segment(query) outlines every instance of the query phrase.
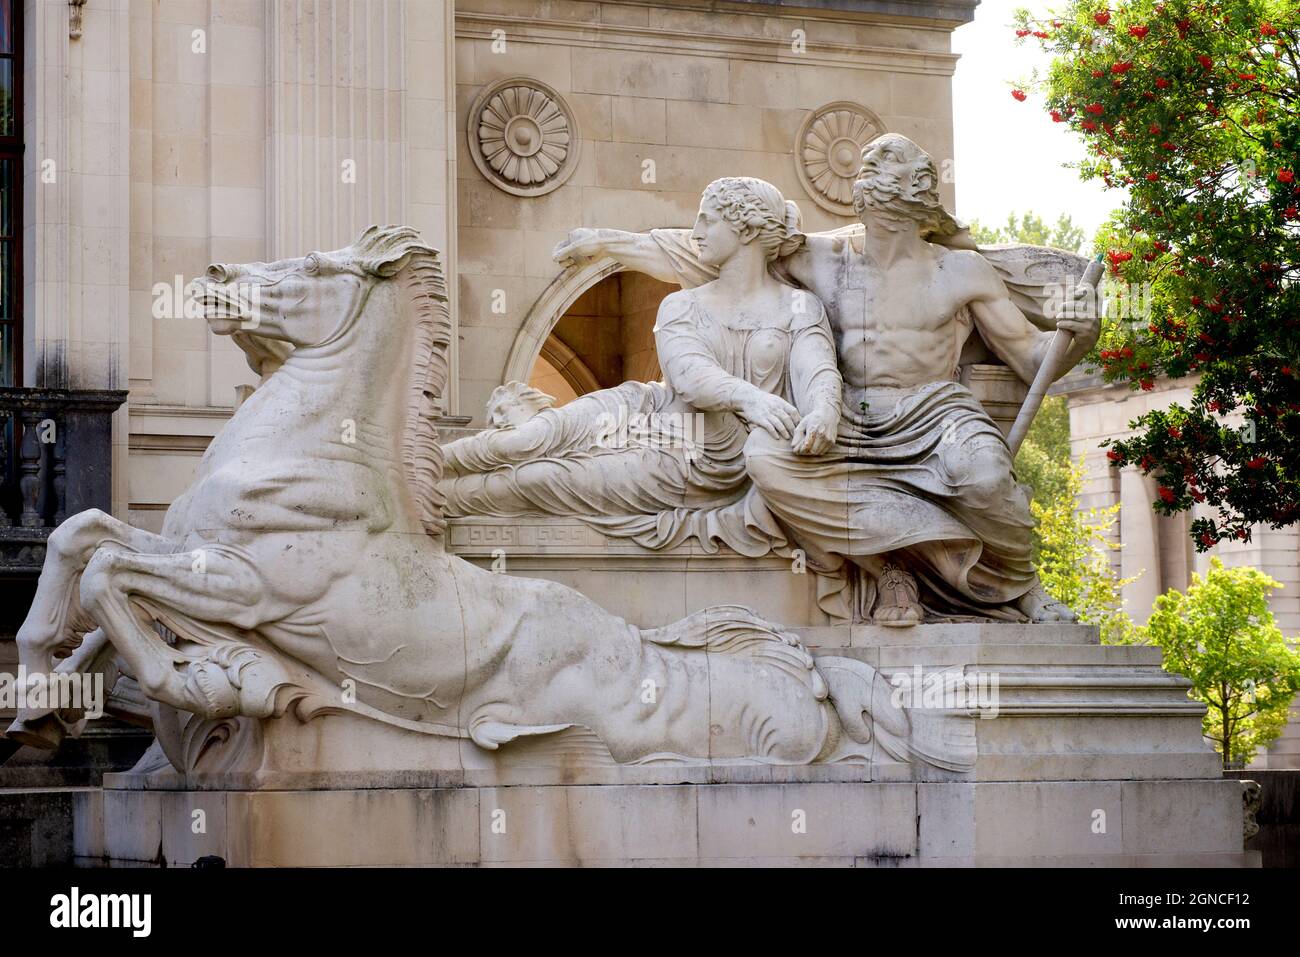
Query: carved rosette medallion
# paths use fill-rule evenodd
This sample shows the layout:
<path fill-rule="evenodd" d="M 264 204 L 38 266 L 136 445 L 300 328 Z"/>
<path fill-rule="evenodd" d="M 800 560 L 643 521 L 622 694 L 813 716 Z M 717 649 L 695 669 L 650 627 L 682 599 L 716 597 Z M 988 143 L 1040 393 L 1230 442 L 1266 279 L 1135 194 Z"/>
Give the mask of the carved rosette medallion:
<path fill-rule="evenodd" d="M 467 127 L 470 154 L 481 173 L 498 188 L 518 196 L 538 196 L 556 189 L 566 181 L 577 165 L 580 144 L 575 116 L 569 106 L 554 89 L 537 80 L 524 77 L 511 77 L 494 82 L 482 90 L 469 111 Z"/>
<path fill-rule="evenodd" d="M 839 215 L 853 215 L 852 185 L 860 168 L 862 148 L 886 129 L 875 113 L 853 102 L 841 101 L 827 104 L 810 113 L 801 126 L 795 141 L 796 169 L 805 190 L 820 207 Z"/>

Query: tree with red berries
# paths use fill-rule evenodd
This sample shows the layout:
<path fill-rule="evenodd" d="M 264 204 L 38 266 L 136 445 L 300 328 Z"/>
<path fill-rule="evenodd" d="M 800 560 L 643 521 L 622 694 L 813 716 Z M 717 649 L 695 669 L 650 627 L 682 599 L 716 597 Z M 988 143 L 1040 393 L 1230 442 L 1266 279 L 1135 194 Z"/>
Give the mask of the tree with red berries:
<path fill-rule="evenodd" d="M 1044 20 L 1019 11 L 1017 35 L 1026 43 L 1031 35 L 1055 56 L 1046 78 L 1016 87 L 1045 93 L 1049 121 L 1067 124 L 1085 140 L 1090 158 L 1079 165 L 1082 176 L 1125 191 L 1128 197 L 1105 230 L 1104 252 L 1111 280 L 1150 295 L 1122 299 L 1119 314 L 1107 320 L 1094 359 L 1109 381 L 1128 381 L 1133 389 L 1151 390 L 1157 377 L 1195 379 L 1192 403 L 1150 412 L 1132 423 L 1139 432 L 1129 439 L 1108 443 L 1113 465 L 1135 464 L 1159 479 L 1155 510 L 1166 515 L 1206 504 L 1191 526 L 1200 551 L 1226 538 L 1249 538 L 1252 524 L 1279 528 L 1300 521 L 1300 111 L 1300 7 L 1292 0 L 1220 0 L 1216 2 L 1133 0 L 1120 6 L 1097 0 L 1075 0 L 1063 11 Z"/>

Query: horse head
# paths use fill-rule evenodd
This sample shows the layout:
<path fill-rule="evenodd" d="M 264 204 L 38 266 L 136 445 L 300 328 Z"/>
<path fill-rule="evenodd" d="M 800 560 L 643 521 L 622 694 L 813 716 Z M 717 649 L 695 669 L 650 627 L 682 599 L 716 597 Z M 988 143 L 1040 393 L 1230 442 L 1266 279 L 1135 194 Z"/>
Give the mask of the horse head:
<path fill-rule="evenodd" d="M 443 286 L 435 249 L 421 243 L 417 232 L 407 227 L 368 227 L 353 244 L 341 249 L 275 261 L 240 264 L 215 263 L 209 266 L 198 297 L 205 318 L 215 335 L 231 335 L 243 349 L 266 350 L 282 356 L 290 349 L 315 348 L 334 341 L 349 331 L 358 320 L 372 290 L 378 284 L 394 278 L 419 257 L 430 259 L 437 274 L 435 285 Z"/>
<path fill-rule="evenodd" d="M 326 355 L 345 358 L 338 368 L 391 389 L 405 410 L 404 427 L 393 438 L 419 506 L 424 527 L 433 535 L 442 532 L 441 501 L 436 486 L 443 465 L 434 425 L 438 401 L 446 385 L 451 328 L 445 283 L 437 251 L 422 242 L 416 230 L 400 226 L 370 226 L 347 248 L 267 263 L 213 264 L 208 269 L 199 299 L 207 324 L 217 335 L 230 335 L 264 382 L 284 364 Z M 409 378 L 391 374 L 403 360 L 409 364 Z"/>

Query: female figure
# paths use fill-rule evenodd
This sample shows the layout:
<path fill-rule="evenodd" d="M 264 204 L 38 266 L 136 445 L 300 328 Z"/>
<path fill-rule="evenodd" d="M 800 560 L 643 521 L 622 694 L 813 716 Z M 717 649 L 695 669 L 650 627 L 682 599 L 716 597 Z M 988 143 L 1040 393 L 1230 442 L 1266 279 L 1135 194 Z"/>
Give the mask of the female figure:
<path fill-rule="evenodd" d="M 692 236 L 703 262 L 718 269 L 716 280 L 668 295 L 660 306 L 654 331 L 664 382 L 633 382 L 584 395 L 561 408 L 549 408 L 545 397 L 515 382 L 496 390 L 488 411 L 495 428 L 447 445 L 444 491 L 447 515 L 562 515 L 582 518 L 610 534 L 630 536 L 652 547 L 678 539 L 692 512 L 737 502 L 747 490 L 743 450 L 750 430 L 763 429 L 789 443 L 797 454 L 823 454 L 832 447 L 840 418 L 841 385 L 832 335 L 821 301 L 773 276 L 769 264 L 801 246 L 797 207 L 770 184 L 754 178 L 730 177 L 712 182 L 704 192 Z"/>

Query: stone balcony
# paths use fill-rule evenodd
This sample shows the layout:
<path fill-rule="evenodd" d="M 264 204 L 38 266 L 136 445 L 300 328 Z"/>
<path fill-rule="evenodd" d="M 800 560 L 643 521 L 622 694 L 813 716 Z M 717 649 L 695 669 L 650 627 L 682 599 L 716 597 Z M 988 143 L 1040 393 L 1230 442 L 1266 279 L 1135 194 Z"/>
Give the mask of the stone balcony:
<path fill-rule="evenodd" d="M 0 578 L 36 576 L 41 571 L 48 534 L 70 515 L 94 506 L 107 511 L 111 505 L 111 415 L 127 399 L 126 391 L 0 388 Z"/>

